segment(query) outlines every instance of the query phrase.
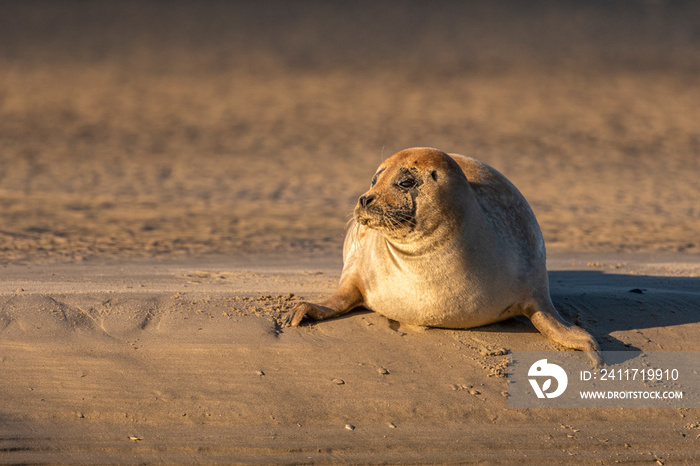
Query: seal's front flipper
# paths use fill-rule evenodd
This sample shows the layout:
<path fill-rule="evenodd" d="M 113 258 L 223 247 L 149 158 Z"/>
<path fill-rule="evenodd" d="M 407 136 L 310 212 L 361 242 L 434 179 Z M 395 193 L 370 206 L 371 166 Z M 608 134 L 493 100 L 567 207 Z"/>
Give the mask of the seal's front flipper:
<path fill-rule="evenodd" d="M 329 298 L 319 304 L 304 302 L 298 304 L 287 313 L 283 318 L 283 325 L 295 327 L 299 325 L 304 317 L 307 316 L 315 320 L 324 320 L 342 315 L 363 304 L 363 298 L 358 288 L 349 280 L 343 280 L 334 294 Z"/>

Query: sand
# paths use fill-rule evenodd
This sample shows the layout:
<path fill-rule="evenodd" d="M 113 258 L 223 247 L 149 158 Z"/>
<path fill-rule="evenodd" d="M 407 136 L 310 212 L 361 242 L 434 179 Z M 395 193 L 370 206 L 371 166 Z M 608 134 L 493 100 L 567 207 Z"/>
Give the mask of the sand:
<path fill-rule="evenodd" d="M 700 443 L 700 417 L 697 409 L 512 409 L 507 406 L 505 371 L 508 351 L 558 350 L 522 318 L 467 331 L 405 327 L 372 312 L 354 312 L 343 318 L 298 328 L 280 328 L 279 315 L 299 299 L 317 299 L 332 291 L 339 277 L 338 264 L 317 259 L 287 263 L 277 259 L 251 264 L 241 260 L 126 263 L 7 267 L 0 288 L 2 426 L 2 461 L 15 463 L 56 462 L 307 462 L 373 462 L 478 461 L 514 463 L 524 460 L 560 463 L 564 461 L 696 462 Z M 607 351 L 697 350 L 700 261 L 676 255 L 664 257 L 629 257 L 621 265 L 602 255 L 565 255 L 550 260 L 553 300 L 564 315 L 591 330 Z M 645 290 L 644 294 L 629 293 L 637 287 Z"/>
<path fill-rule="evenodd" d="M 669 2 L 541 2 L 462 5 L 456 2 L 351 3 L 345 2 L 0 2 L 0 296 L 0 463 L 350 462 L 631 463 L 691 464 L 700 460 L 700 411 L 696 409 L 508 409 L 504 373 L 508 351 L 558 349 L 522 318 L 466 331 L 408 328 L 368 311 L 294 329 L 279 327 L 279 316 L 300 299 L 317 300 L 332 292 L 339 276 L 345 223 L 379 163 L 394 152 L 410 146 L 431 146 L 476 157 L 506 174 L 530 201 L 546 239 L 553 300 L 564 316 L 593 332 L 604 350 L 700 351 L 700 217 L 698 181 L 700 170 L 699 6 Z"/>

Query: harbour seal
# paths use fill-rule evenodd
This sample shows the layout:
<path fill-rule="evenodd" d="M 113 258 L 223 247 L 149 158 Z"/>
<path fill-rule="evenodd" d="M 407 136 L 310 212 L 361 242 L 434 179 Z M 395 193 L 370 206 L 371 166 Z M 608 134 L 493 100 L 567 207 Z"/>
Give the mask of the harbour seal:
<path fill-rule="evenodd" d="M 550 299 L 543 237 L 533 212 L 522 194 L 500 172 L 473 158 L 444 152 L 430 148 L 413 148 L 398 152 L 381 164 L 372 180 L 370 189 L 359 198 L 344 242 L 343 255 L 344 264 L 338 288 L 332 296 L 318 304 L 303 302 L 296 305 L 282 318 L 285 324 L 297 327 L 305 316 L 317 320 L 340 316 L 361 305 L 399 322 L 423 326 L 463 329 L 485 325 L 520 315 L 527 316 L 541 333 L 562 346 L 588 352 L 595 364 L 600 364 L 599 348 L 594 338 L 582 328 L 564 322 Z"/>

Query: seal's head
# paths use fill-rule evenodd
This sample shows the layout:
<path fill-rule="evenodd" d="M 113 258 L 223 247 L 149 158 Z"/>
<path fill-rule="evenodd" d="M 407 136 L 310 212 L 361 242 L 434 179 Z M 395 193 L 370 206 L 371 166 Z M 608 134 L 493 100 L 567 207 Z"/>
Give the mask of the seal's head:
<path fill-rule="evenodd" d="M 449 227 L 459 219 L 457 213 L 464 210 L 459 208 L 468 192 L 469 186 L 464 173 L 454 159 L 445 153 L 433 148 L 411 148 L 395 154 L 382 163 L 373 177 L 369 191 L 361 196 L 355 209 L 354 216 L 358 223 L 379 231 L 392 240 L 400 241 L 413 241 L 421 237 L 429 235 L 439 227 Z"/>

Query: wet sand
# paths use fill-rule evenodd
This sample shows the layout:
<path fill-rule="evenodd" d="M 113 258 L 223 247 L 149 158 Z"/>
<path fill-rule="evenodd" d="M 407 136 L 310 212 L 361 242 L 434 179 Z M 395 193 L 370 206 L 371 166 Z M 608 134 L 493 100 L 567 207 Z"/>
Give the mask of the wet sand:
<path fill-rule="evenodd" d="M 318 300 L 332 291 L 339 277 L 344 224 L 382 159 L 410 146 L 430 146 L 475 157 L 503 172 L 530 200 L 547 242 L 553 301 L 562 314 L 593 332 L 604 350 L 696 350 L 700 318 L 700 211 L 698 207 L 700 166 L 699 7 L 681 2 L 489 3 L 477 7 L 450 2 L 359 3 L 321 2 L 2 2 L 0 23 L 0 463 L 228 462 L 416 462 L 561 463 L 566 461 L 689 464 L 700 460 L 700 415 L 697 409 L 563 410 L 507 409 L 504 351 L 558 349 L 521 318 L 469 331 L 405 328 L 371 312 L 354 312 L 340 319 L 294 329 L 279 327 L 279 315 L 300 299 Z"/>

